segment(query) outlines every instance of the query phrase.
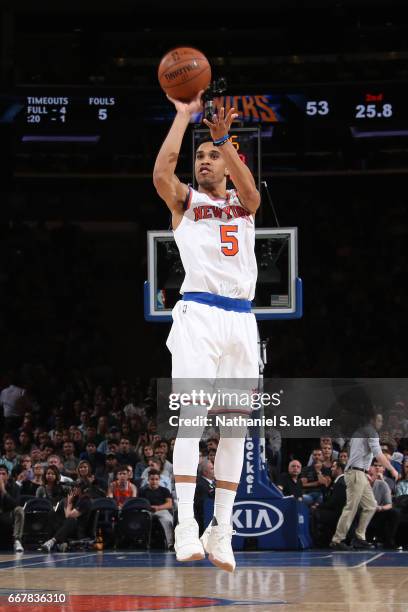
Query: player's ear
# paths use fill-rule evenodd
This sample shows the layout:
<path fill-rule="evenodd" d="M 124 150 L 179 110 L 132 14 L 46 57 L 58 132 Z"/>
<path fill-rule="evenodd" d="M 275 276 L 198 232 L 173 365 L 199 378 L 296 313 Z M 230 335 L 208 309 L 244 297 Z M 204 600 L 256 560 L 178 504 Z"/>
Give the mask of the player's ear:
<path fill-rule="evenodd" d="M 230 175 L 228 168 L 225 168 L 224 175 L 224 176 L 229 177 Z"/>

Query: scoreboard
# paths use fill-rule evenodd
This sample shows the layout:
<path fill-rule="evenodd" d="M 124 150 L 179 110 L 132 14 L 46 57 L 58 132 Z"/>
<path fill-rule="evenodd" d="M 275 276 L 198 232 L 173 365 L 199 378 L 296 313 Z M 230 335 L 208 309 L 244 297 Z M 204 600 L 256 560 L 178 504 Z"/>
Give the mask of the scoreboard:
<path fill-rule="evenodd" d="M 407 103 L 408 95 L 408 83 L 393 83 L 325 84 L 304 87 L 276 88 L 266 92 L 241 92 L 236 95 L 227 95 L 216 98 L 214 102 L 215 108 L 224 106 L 227 110 L 233 106 L 239 114 L 239 120 L 244 124 L 259 124 L 268 125 L 301 122 L 308 124 L 336 121 L 357 125 L 364 122 L 389 124 L 394 121 L 406 121 L 408 117 Z M 168 122 L 174 117 L 174 108 L 160 91 L 155 95 L 145 95 L 133 89 L 60 88 L 28 87 L 0 94 L 0 123 L 11 123 L 16 125 L 19 131 L 29 134 L 40 134 L 45 128 L 61 134 L 78 131 L 97 129 L 122 122 L 126 125 L 137 122 L 157 123 Z M 198 114 L 191 119 L 193 123 L 201 123 L 202 116 Z"/>
<path fill-rule="evenodd" d="M 69 96 L 31 95 L 27 95 L 25 101 L 25 115 L 27 124 L 36 124 L 54 122 L 64 124 L 71 120 L 71 109 L 80 110 L 75 108 L 75 103 L 73 98 Z M 116 104 L 116 100 L 115 96 L 105 97 L 89 96 L 81 101 L 81 114 L 87 110 L 86 117 L 90 121 L 94 120 L 105 121 L 109 120 L 109 110 Z M 84 119 L 86 115 L 82 115 Z"/>

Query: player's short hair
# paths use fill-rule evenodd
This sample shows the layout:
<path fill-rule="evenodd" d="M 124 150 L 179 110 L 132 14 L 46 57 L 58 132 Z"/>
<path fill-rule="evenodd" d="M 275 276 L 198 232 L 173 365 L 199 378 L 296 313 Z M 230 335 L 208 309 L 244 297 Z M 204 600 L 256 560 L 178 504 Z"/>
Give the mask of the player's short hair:
<path fill-rule="evenodd" d="M 153 468 L 151 468 L 148 472 L 148 478 L 153 475 L 156 476 L 156 475 L 160 477 L 160 472 L 157 470 Z"/>
<path fill-rule="evenodd" d="M 208 135 L 202 136 L 196 143 L 196 147 L 195 151 L 197 152 L 197 151 L 202 144 L 209 142 L 210 142 L 212 145 L 213 141 L 211 137 L 210 132 L 208 132 Z"/>

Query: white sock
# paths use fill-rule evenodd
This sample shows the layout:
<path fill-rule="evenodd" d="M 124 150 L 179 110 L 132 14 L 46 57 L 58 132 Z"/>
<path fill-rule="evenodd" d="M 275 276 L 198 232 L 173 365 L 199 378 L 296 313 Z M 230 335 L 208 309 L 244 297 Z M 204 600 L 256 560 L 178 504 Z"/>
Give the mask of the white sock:
<path fill-rule="evenodd" d="M 194 498 L 196 486 L 196 483 L 185 482 L 177 483 L 176 481 L 175 486 L 178 503 L 178 521 L 179 523 L 186 520 L 194 518 Z"/>
<path fill-rule="evenodd" d="M 236 491 L 216 487 L 215 496 L 215 503 L 214 516 L 218 524 L 226 524 L 230 526 L 231 522 L 233 506 L 236 495 Z"/>

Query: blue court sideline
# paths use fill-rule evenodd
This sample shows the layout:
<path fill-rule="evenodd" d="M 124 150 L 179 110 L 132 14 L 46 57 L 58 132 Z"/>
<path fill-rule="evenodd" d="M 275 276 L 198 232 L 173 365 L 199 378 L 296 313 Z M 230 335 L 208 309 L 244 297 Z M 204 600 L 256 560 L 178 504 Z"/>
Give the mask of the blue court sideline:
<path fill-rule="evenodd" d="M 282 568 L 287 567 L 345 567 L 354 568 L 366 566 L 373 567 L 399 567 L 408 568 L 408 552 L 398 552 L 377 550 L 370 552 L 333 552 L 328 549 L 316 551 L 254 552 L 236 552 L 237 568 L 260 567 Z M 18 559 L 10 560 L 10 555 L 0 555 L 0 571 L 12 568 L 48 567 L 69 568 L 85 568 L 94 567 L 103 568 L 156 567 L 214 567 L 208 560 L 181 564 L 176 561 L 174 553 L 119 552 L 85 552 L 64 554 L 60 553 L 51 554 L 29 553 Z"/>

